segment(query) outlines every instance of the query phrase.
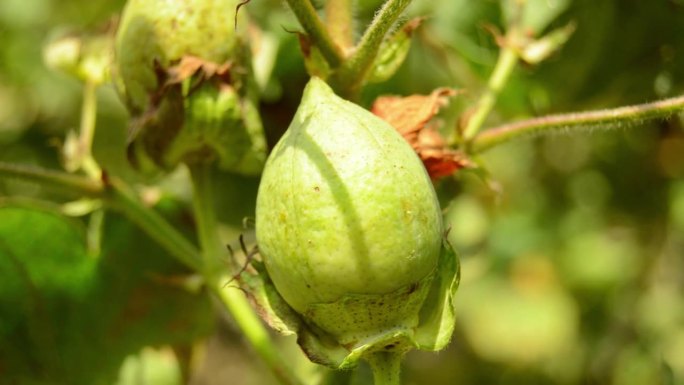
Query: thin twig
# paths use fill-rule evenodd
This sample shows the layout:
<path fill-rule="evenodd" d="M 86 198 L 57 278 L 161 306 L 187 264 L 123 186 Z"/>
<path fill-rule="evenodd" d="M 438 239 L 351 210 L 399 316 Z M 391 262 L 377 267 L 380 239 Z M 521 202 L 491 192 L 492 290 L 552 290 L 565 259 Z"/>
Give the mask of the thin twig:
<path fill-rule="evenodd" d="M 471 151 L 476 152 L 483 152 L 495 146 L 518 138 L 561 131 L 570 131 L 592 129 L 611 128 L 627 124 L 635 124 L 646 119 L 661 118 L 668 117 L 675 113 L 684 111 L 684 96 L 678 97 L 642 104 L 602 110 L 544 116 L 503 125 L 485 131 L 478 135 L 471 143 Z"/>
<path fill-rule="evenodd" d="M 476 104 L 475 111 L 469 119 L 463 132 L 463 138 L 466 142 L 471 139 L 478 133 L 495 104 L 498 97 L 508 80 L 518 61 L 518 54 L 512 47 L 504 46 L 500 52 L 496 65 L 489 79 L 486 90 L 482 95 Z"/>
<path fill-rule="evenodd" d="M 101 182 L 85 177 L 52 170 L 48 170 L 43 168 L 32 166 L 0 162 L 0 176 L 19 179 L 24 181 L 33 182 L 61 190 L 74 195 L 91 197 L 95 198 L 102 197 L 104 190 L 104 186 Z"/>

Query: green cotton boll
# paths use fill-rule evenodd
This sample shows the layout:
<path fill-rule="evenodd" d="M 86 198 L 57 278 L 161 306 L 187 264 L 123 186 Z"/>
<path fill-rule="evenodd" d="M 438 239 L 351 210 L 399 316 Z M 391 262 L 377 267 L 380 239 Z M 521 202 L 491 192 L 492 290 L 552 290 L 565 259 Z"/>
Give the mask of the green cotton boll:
<path fill-rule="evenodd" d="M 160 169 L 169 170 L 180 164 L 215 162 L 222 170 L 250 175 L 259 175 L 266 157 L 266 142 L 257 108 L 256 85 L 252 76 L 250 50 L 247 44 L 246 30 L 248 21 L 244 9 L 238 13 L 237 30 L 233 22 L 239 0 L 130 0 L 124 10 L 116 39 L 116 70 L 114 74 L 121 93 L 132 115 L 132 126 L 129 136 L 129 159 L 137 169 L 152 174 Z"/>
<path fill-rule="evenodd" d="M 116 37 L 116 64 L 117 72 L 125 99 L 132 110 L 142 112 L 147 110 L 151 94 L 159 89 L 154 63 L 156 60 L 162 68 L 166 68 L 188 54 L 215 63 L 223 63 L 232 59 L 239 50 L 244 38 L 245 19 L 239 20 L 237 32 L 232 21 L 239 1 L 232 0 L 129 0 L 122 14 Z"/>
<path fill-rule="evenodd" d="M 418 326 L 420 309 L 427 296 L 440 260 L 443 228 L 440 208 L 430 179 L 415 152 L 391 126 L 364 109 L 340 98 L 320 79 L 313 77 L 305 90 L 301 104 L 288 130 L 273 150 L 266 164 L 258 193 L 256 212 L 256 236 L 268 275 L 282 298 L 307 324 L 319 329 L 344 346 L 360 344 L 392 330 L 411 331 Z"/>

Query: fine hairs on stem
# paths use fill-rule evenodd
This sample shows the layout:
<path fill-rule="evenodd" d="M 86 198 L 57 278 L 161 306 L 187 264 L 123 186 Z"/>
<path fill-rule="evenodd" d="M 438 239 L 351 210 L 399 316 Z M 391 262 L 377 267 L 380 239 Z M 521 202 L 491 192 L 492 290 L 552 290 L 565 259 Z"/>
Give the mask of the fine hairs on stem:
<path fill-rule="evenodd" d="M 376 14 L 373 20 L 361 37 L 361 39 L 354 49 L 352 54 L 343 64 L 335 76 L 335 83 L 339 85 L 344 85 L 341 94 L 353 97 L 357 95 L 377 55 L 381 45 L 385 37 L 402 13 L 411 2 L 411 0 L 387 0 Z"/>
<path fill-rule="evenodd" d="M 603 130 L 636 125 L 648 119 L 667 118 L 680 111 L 684 111 L 684 96 L 678 97 L 642 104 L 609 109 L 585 112 L 551 115 L 515 122 L 492 128 L 481 133 L 470 143 L 470 149 L 474 152 L 482 152 L 495 146 L 517 138 L 561 132 L 571 133 L 576 131 Z"/>

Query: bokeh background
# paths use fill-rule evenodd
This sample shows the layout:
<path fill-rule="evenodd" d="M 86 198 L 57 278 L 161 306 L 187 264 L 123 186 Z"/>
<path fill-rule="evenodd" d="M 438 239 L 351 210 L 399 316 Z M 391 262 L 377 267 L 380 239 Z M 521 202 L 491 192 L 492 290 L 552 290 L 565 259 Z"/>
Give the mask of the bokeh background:
<path fill-rule="evenodd" d="M 404 384 L 684 385 L 684 116 L 675 115 L 664 121 L 638 121 L 625 127 L 525 140 L 496 147 L 477 159 L 485 172 L 461 172 L 436 184 L 450 230 L 449 237 L 462 259 L 462 280 L 456 301 L 459 316 L 452 344 L 442 353 L 411 352 L 404 366 Z M 183 270 L 134 227 L 114 214 L 107 214 L 98 274 L 106 278 L 94 295 L 79 298 L 79 304 L 51 304 L 42 309 L 55 317 L 20 311 L 27 305 L 10 283 L 16 272 L 8 261 L 0 262 L 0 384 L 182 384 L 271 384 L 274 380 L 244 345 L 228 317 L 212 315 L 209 304 L 176 288 L 170 290 L 149 276 L 182 274 Z M 546 21 L 539 33 L 574 22 L 577 30 L 562 49 L 537 66 L 519 65 L 503 93 L 487 126 L 545 114 L 615 107 L 684 94 L 684 0 L 531 0 L 530 17 Z M 77 79 L 46 67 L 43 57 L 46 46 L 60 36 L 106 34 L 125 2 L 121 0 L 1 0 L 0 5 L 0 161 L 61 168 L 60 147 L 69 131 L 79 126 L 83 86 Z M 443 132 L 456 129 L 459 117 L 477 100 L 499 52 L 490 28 L 505 29 L 506 19 L 499 0 L 414 0 L 408 15 L 429 17 L 415 34 L 408 60 L 389 81 L 366 88 L 361 102 L 368 107 L 377 95 L 425 93 L 442 86 L 466 89 L 439 116 Z M 261 30 L 262 115 L 272 144 L 288 126 L 307 78 L 295 34 L 298 24 L 281 0 L 254 0 L 245 7 Z M 128 117 L 112 86 L 99 88 L 95 157 L 111 173 L 136 182 L 138 177 L 127 165 L 124 154 Z M 251 235 L 243 219 L 252 217 L 258 179 L 217 172 L 218 212 L 225 242 L 235 244 L 239 234 Z M 188 207 L 189 188 L 178 175 L 163 180 L 152 192 L 161 197 L 158 206 L 179 228 L 191 232 L 192 222 Z M 63 203 L 69 198 L 35 185 L 0 179 L 0 195 Z M 290 339 L 279 340 L 296 368 L 315 374 Z M 358 0 L 358 30 L 368 22 L 382 1 Z M 31 267 L 45 276 L 59 273 L 60 268 L 40 260 Z M 68 333 L 61 330 L 64 316 L 81 326 Z M 27 244 L 36 242 L 30 229 L 16 227 Z M 363 366 L 352 381 L 362 384 L 369 374 Z M 68 220 L 83 228 L 87 218 L 76 215 Z M 11 377 L 17 371 L 31 375 Z"/>

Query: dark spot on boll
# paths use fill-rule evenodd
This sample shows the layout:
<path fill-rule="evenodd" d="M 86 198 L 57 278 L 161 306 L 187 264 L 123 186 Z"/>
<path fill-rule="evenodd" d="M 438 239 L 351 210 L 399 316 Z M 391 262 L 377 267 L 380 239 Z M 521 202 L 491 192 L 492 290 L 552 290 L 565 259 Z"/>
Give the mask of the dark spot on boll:
<path fill-rule="evenodd" d="M 313 188 L 315 192 L 320 192 L 320 188 L 317 186 L 316 186 Z"/>
<path fill-rule="evenodd" d="M 384 349 L 389 350 L 393 349 L 395 346 L 394 342 L 389 344 L 384 347 Z"/>
<path fill-rule="evenodd" d="M 410 294 L 414 292 L 418 289 L 419 284 L 416 282 L 411 284 L 408 289 L 408 294 Z"/>

